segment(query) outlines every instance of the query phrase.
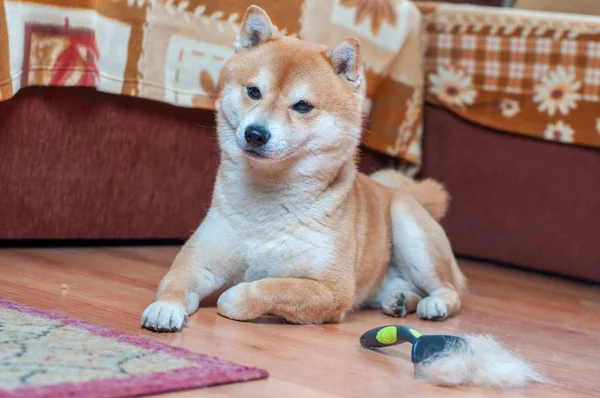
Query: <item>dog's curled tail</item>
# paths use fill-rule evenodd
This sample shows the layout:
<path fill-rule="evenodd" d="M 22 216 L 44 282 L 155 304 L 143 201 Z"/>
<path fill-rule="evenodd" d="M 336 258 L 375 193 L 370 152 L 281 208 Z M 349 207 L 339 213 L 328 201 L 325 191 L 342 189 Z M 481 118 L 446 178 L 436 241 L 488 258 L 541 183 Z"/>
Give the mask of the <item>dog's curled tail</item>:
<path fill-rule="evenodd" d="M 414 182 L 413 180 L 412 186 L 406 187 L 415 198 L 430 214 L 435 220 L 439 221 L 446 215 L 449 205 L 450 196 L 442 184 L 435 180 L 431 179 L 426 179 L 419 182 Z"/>
<path fill-rule="evenodd" d="M 392 169 L 386 169 L 374 173 L 370 175 L 372 179 L 388 187 L 398 189 L 405 189 L 421 204 L 436 221 L 441 220 L 446 214 L 449 206 L 450 196 L 442 184 L 435 180 L 431 179 L 427 179 L 420 181 L 413 180 Z"/>

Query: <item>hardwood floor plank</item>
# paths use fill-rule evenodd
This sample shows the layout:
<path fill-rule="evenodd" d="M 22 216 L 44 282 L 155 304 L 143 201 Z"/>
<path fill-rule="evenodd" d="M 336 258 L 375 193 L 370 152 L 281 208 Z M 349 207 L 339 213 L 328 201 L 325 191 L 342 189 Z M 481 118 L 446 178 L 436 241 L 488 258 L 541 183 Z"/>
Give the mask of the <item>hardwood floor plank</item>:
<path fill-rule="evenodd" d="M 307 326 L 286 325 L 267 317 L 257 322 L 239 323 L 218 316 L 214 307 L 204 306 L 193 316 L 181 334 L 154 334 L 139 328 L 140 313 L 154 298 L 156 287 L 179 248 L 167 247 L 44 249 L 0 249 L 0 296 L 34 307 L 62 313 L 104 326 L 244 364 L 263 367 L 271 373 L 269 380 L 218 387 L 167 395 L 175 397 L 197 396 L 290 397 L 432 397 L 436 396 L 465 397 L 533 397 L 600 396 L 600 290 L 589 285 L 541 275 L 466 261 L 460 262 L 470 280 L 470 290 L 462 312 L 459 316 L 441 323 L 423 322 L 412 315 L 405 319 L 392 319 L 376 311 L 365 311 L 349 315 L 341 325 Z M 509 348 L 522 354 L 552 380 L 552 384 L 531 386 L 521 390 L 500 392 L 468 387 L 451 389 L 429 386 L 414 378 L 409 345 L 375 352 L 362 349 L 358 343 L 359 336 L 370 328 L 393 323 L 412 325 L 423 333 L 447 333 L 452 334 L 489 333 Z"/>

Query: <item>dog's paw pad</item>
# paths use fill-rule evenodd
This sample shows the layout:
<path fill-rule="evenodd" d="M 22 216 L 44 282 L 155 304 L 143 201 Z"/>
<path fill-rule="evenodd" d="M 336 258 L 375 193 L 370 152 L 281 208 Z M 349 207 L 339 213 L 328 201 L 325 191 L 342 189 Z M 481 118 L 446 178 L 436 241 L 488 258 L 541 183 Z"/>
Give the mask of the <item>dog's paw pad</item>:
<path fill-rule="evenodd" d="M 448 315 L 447 307 L 444 301 L 440 297 L 434 296 L 428 296 L 420 301 L 417 307 L 417 314 L 420 319 L 434 321 L 440 321 L 446 319 Z"/>
<path fill-rule="evenodd" d="M 407 313 L 407 301 L 406 297 L 404 293 L 402 293 L 392 308 L 393 312 L 396 317 L 406 317 Z"/>
<path fill-rule="evenodd" d="M 180 330 L 187 321 L 187 315 L 183 305 L 166 301 L 157 301 L 152 304 L 143 312 L 141 322 L 142 326 L 147 329 L 158 332 L 175 332 Z"/>
<path fill-rule="evenodd" d="M 406 317 L 408 313 L 408 301 L 407 296 L 403 293 L 401 293 L 396 296 L 392 297 L 387 300 L 382 305 L 382 309 L 385 314 L 395 317 Z"/>

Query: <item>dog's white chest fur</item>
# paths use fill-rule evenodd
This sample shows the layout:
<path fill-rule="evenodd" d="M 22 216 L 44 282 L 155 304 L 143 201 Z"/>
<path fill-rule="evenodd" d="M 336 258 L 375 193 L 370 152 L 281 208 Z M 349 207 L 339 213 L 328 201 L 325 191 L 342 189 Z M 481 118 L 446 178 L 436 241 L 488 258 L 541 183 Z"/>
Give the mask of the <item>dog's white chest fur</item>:
<path fill-rule="evenodd" d="M 317 278 L 321 277 L 332 260 L 334 253 L 334 238 L 330 235 L 316 231 L 310 227 L 289 222 L 287 226 L 280 225 L 278 229 L 262 228 L 250 229 L 251 233 L 245 233 L 242 242 L 244 255 L 247 266 L 244 277 L 244 281 L 253 281 L 269 277 L 280 278 L 296 277 L 311 278 Z"/>

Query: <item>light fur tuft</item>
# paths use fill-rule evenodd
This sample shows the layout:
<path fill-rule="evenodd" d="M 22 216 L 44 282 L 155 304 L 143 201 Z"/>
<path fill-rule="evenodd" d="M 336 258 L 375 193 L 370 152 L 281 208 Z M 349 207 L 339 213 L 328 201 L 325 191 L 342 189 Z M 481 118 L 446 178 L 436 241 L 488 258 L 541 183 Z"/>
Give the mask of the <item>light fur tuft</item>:
<path fill-rule="evenodd" d="M 449 205 L 450 196 L 442 184 L 435 180 L 431 179 L 426 179 L 418 182 L 407 177 L 393 169 L 385 169 L 369 175 L 374 180 L 388 187 L 396 189 L 406 189 L 428 212 L 436 221 L 440 220 L 446 215 Z"/>
<path fill-rule="evenodd" d="M 458 344 L 427 361 L 417 366 L 415 373 L 417 377 L 421 378 L 434 385 L 449 386 L 456 386 L 469 384 L 492 389 L 505 389 L 522 387 L 531 382 L 544 382 L 545 380 L 532 366 L 517 356 L 509 352 L 491 337 L 487 335 L 471 335 L 465 337 L 467 344 Z"/>

